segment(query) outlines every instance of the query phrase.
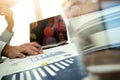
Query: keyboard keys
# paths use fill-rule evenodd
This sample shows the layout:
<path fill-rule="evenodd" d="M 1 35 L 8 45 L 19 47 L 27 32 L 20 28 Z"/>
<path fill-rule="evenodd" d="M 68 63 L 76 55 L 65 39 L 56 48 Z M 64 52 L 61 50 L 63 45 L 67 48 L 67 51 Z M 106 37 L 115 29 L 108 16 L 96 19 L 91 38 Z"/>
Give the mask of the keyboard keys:
<path fill-rule="evenodd" d="M 35 62 L 46 58 L 55 56 L 60 55 L 66 53 L 62 51 L 56 51 L 58 52 L 53 52 L 45 54 L 42 54 L 35 57 L 32 57 L 31 60 L 33 62 Z"/>

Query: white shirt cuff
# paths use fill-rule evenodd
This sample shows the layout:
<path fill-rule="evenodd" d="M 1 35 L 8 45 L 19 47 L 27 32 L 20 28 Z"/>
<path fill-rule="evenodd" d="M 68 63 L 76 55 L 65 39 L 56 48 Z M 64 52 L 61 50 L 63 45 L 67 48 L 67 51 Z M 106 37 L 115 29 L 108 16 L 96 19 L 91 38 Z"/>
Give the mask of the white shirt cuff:
<path fill-rule="evenodd" d="M 14 33 L 12 32 L 8 32 L 10 31 L 5 30 L 0 37 L 0 40 L 5 42 L 9 43 Z"/>
<path fill-rule="evenodd" d="M 1 54 L 6 44 L 6 42 L 0 41 L 0 56 L 1 58 Z"/>

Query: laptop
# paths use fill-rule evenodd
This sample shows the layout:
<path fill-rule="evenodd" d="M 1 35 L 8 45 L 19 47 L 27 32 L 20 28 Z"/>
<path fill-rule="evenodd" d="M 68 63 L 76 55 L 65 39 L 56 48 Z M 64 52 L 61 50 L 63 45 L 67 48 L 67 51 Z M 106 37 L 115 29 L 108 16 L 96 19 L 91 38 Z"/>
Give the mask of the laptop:
<path fill-rule="evenodd" d="M 63 18 L 62 15 L 57 15 L 52 17 L 51 17 L 37 21 L 30 23 L 30 42 L 36 42 L 41 45 L 43 49 L 48 48 L 49 48 L 65 44 L 69 43 L 68 42 L 68 38 L 67 27 Z"/>

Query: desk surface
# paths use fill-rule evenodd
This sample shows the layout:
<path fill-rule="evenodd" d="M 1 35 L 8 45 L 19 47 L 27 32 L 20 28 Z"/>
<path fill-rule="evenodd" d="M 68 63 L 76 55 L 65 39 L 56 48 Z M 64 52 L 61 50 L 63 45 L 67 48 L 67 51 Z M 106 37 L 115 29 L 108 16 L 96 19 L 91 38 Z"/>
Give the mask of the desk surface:
<path fill-rule="evenodd" d="M 67 45 L 58 47 L 46 50 L 44 54 L 35 56 L 30 56 L 24 59 L 14 59 L 7 61 L 2 64 L 0 64 L 0 69 L 1 80 L 75 80 L 81 80 L 86 76 L 86 72 L 83 70 L 85 70 L 81 61 L 80 56 L 77 51 L 75 47 L 76 46 L 70 45 L 69 44 Z"/>

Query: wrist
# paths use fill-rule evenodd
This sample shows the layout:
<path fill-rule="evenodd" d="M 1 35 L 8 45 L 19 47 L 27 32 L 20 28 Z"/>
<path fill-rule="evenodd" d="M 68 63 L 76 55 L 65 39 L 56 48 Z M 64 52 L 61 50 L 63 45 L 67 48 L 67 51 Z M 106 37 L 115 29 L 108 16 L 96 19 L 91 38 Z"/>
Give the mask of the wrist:
<path fill-rule="evenodd" d="M 8 57 L 6 56 L 8 56 L 8 52 L 10 47 L 10 45 L 6 44 L 5 47 L 4 47 L 1 55 L 4 56 Z"/>
<path fill-rule="evenodd" d="M 13 32 L 13 25 L 9 25 L 7 28 L 7 29 L 9 32 Z"/>

